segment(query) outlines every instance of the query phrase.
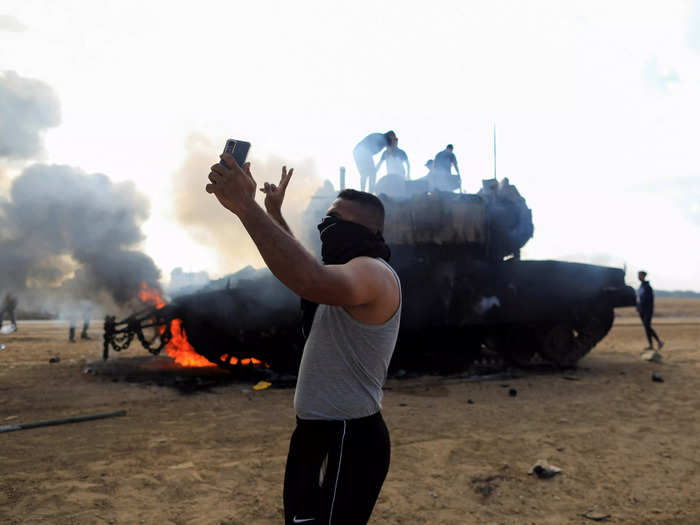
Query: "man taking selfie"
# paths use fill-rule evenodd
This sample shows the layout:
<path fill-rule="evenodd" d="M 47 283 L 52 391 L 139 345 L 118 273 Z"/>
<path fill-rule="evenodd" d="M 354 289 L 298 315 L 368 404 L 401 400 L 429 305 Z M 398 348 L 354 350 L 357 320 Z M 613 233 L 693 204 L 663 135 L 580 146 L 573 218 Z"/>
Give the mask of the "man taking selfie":
<path fill-rule="evenodd" d="M 283 168 L 279 185 L 264 184 L 266 213 L 254 200 L 256 185 L 247 162 L 240 168 L 229 154 L 223 154 L 222 162 L 212 166 L 206 191 L 215 195 L 221 204 L 240 219 L 272 273 L 284 284 L 305 301 L 310 327 L 299 370 L 294 402 L 298 422 L 291 438 L 284 483 L 284 511 L 286 524 L 362 524 L 368 521 L 389 468 L 390 450 L 389 434 L 381 414 L 382 389 L 398 333 L 401 310 L 401 291 L 398 276 L 387 263 L 390 253 L 382 237 L 385 210 L 380 200 L 372 194 L 344 189 L 330 207 L 325 218 L 318 226 L 322 243 L 322 264 L 295 239 L 282 216 L 281 207 L 292 172 Z"/>

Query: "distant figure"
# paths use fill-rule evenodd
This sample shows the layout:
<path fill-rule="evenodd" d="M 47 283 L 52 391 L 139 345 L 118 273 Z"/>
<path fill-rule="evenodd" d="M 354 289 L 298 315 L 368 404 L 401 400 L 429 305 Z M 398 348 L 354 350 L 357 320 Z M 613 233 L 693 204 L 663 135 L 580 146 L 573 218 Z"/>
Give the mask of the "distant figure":
<path fill-rule="evenodd" d="M 12 326 L 12 331 L 17 331 L 17 326 L 15 314 L 15 310 L 17 305 L 17 298 L 13 294 L 8 292 L 5 297 L 1 312 L 0 313 L 0 327 L 1 329 L 6 314 L 8 315 Z"/>
<path fill-rule="evenodd" d="M 638 300 L 637 303 L 637 308 L 645 330 L 649 345 L 646 349 L 653 350 L 652 338 L 656 339 L 659 351 L 665 344 L 661 341 L 651 325 L 654 307 L 654 295 L 653 290 L 650 284 L 646 279 L 647 273 L 644 271 L 638 271 L 638 278 L 641 283 L 637 291 Z"/>
<path fill-rule="evenodd" d="M 79 311 L 80 315 L 71 316 L 69 328 L 69 342 L 76 342 L 75 333 L 76 332 L 77 318 L 81 316 L 83 321 L 82 330 L 80 336 L 80 340 L 88 340 L 92 339 L 88 334 L 91 312 L 91 303 L 85 299 L 79 302 Z"/>
<path fill-rule="evenodd" d="M 444 191 L 452 191 L 461 188 L 461 177 L 457 163 L 456 157 L 453 152 L 453 145 L 449 143 L 445 149 L 436 154 L 432 167 L 430 177 L 434 189 Z M 454 165 L 457 175 L 452 175 L 452 167 Z"/>
<path fill-rule="evenodd" d="M 398 139 L 396 139 L 393 145 L 389 145 L 383 152 L 379 162 L 376 167 L 377 172 L 378 171 L 382 163 L 386 161 L 387 171 L 387 175 L 398 175 L 403 179 L 410 180 L 410 164 L 407 155 L 404 150 L 398 148 Z"/>
<path fill-rule="evenodd" d="M 445 149 L 436 154 L 433 165 L 433 170 L 439 173 L 450 175 L 452 166 L 454 165 L 457 175 L 460 175 L 456 157 L 453 151 L 453 144 L 448 144 Z"/>
<path fill-rule="evenodd" d="M 88 340 L 92 339 L 88 334 L 89 325 L 89 321 L 90 320 L 86 319 L 83 321 L 83 325 L 81 333 L 80 338 L 84 340 Z M 69 329 L 69 342 L 76 342 L 75 334 L 76 328 L 76 321 L 71 319 Z"/>
<path fill-rule="evenodd" d="M 393 131 L 389 131 L 385 133 L 372 133 L 366 137 L 356 145 L 353 151 L 354 159 L 361 177 L 361 190 L 365 191 L 367 181 L 369 181 L 369 186 L 368 191 L 373 194 L 376 177 L 377 168 L 374 163 L 373 156 L 389 146 L 397 143 L 397 137 Z"/>

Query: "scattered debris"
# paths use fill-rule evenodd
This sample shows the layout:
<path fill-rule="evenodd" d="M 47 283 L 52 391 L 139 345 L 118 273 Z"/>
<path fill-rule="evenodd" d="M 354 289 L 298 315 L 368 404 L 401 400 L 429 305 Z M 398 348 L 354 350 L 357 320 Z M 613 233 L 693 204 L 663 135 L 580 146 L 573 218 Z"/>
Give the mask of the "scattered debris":
<path fill-rule="evenodd" d="M 646 361 L 653 362 L 662 362 L 662 355 L 657 351 L 652 349 L 643 351 L 640 355 L 641 359 Z"/>
<path fill-rule="evenodd" d="M 115 412 L 93 414 L 80 416 L 76 416 L 64 418 L 14 425 L 10 425 L 0 426 L 0 433 L 22 430 L 31 429 L 41 427 L 61 425 L 71 423 L 82 422 L 115 417 L 126 416 L 126 410 L 113 411 Z"/>
<path fill-rule="evenodd" d="M 255 390 L 263 390 L 269 388 L 272 384 L 271 382 L 260 380 L 257 384 L 252 387 Z"/>
<path fill-rule="evenodd" d="M 469 404 L 474 404 L 474 401 L 472 399 L 468 399 L 467 402 Z"/>
<path fill-rule="evenodd" d="M 59 363 L 60 361 L 60 357 L 58 356 L 54 356 L 47 361 L 50 363 Z"/>
<path fill-rule="evenodd" d="M 546 479 L 551 478 L 560 473 L 562 469 L 553 465 L 549 464 L 546 460 L 539 459 L 532 467 L 527 474 L 534 475 L 541 479 Z"/>
<path fill-rule="evenodd" d="M 484 477 L 476 476 L 472 477 L 471 482 L 473 485 L 473 491 L 485 498 L 486 498 L 492 494 L 499 486 L 499 482 L 507 479 L 505 475 L 497 474 L 496 475 L 482 476 Z"/>
<path fill-rule="evenodd" d="M 169 469 L 176 470 L 187 469 L 192 468 L 194 467 L 194 463 L 190 461 L 186 462 L 175 465 L 170 466 Z"/>
<path fill-rule="evenodd" d="M 399 403 L 399 406 L 404 407 L 408 406 L 407 405 L 406 403 Z"/>
<path fill-rule="evenodd" d="M 651 376 L 653 382 L 664 382 L 664 380 L 662 376 L 657 372 L 653 372 Z"/>
<path fill-rule="evenodd" d="M 580 378 L 573 376 L 563 376 L 563 379 L 571 381 L 579 381 L 580 379 Z"/>
<path fill-rule="evenodd" d="M 0 350 L 4 350 L 6 348 L 4 344 L 0 344 Z"/>
<path fill-rule="evenodd" d="M 514 388 L 509 389 L 509 393 L 508 391 L 510 397 L 514 397 L 517 396 L 517 390 Z"/>
<path fill-rule="evenodd" d="M 593 509 L 589 509 L 586 513 L 582 514 L 584 518 L 595 521 L 605 521 L 612 516 L 611 514 L 603 512 Z"/>

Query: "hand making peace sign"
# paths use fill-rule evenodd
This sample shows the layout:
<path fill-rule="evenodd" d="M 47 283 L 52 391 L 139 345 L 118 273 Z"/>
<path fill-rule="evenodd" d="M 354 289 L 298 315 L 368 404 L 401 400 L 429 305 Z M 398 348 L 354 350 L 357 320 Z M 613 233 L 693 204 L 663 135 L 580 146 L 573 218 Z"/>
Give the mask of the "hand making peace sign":
<path fill-rule="evenodd" d="M 259 189 L 266 195 L 264 202 L 265 207 L 268 213 L 274 216 L 281 215 L 281 209 L 287 186 L 293 173 L 293 168 L 287 171 L 287 167 L 283 165 L 281 178 L 278 185 L 266 182 L 264 183 L 264 187 Z"/>

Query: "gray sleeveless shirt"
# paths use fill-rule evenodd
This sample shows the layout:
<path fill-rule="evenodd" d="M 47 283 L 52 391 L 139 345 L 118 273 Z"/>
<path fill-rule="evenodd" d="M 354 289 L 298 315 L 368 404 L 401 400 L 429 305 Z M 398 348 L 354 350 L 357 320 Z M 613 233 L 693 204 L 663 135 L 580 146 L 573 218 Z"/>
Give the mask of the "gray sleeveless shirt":
<path fill-rule="evenodd" d="M 397 310 L 389 320 L 379 325 L 370 325 L 356 320 L 341 306 L 318 305 L 302 357 L 294 400 L 294 407 L 299 418 L 313 420 L 339 420 L 354 419 L 369 416 L 381 410 L 382 389 L 398 335 L 402 301 L 400 282 L 398 276 L 390 266 L 382 260 L 378 259 L 393 271 L 399 285 L 400 300 Z"/>

